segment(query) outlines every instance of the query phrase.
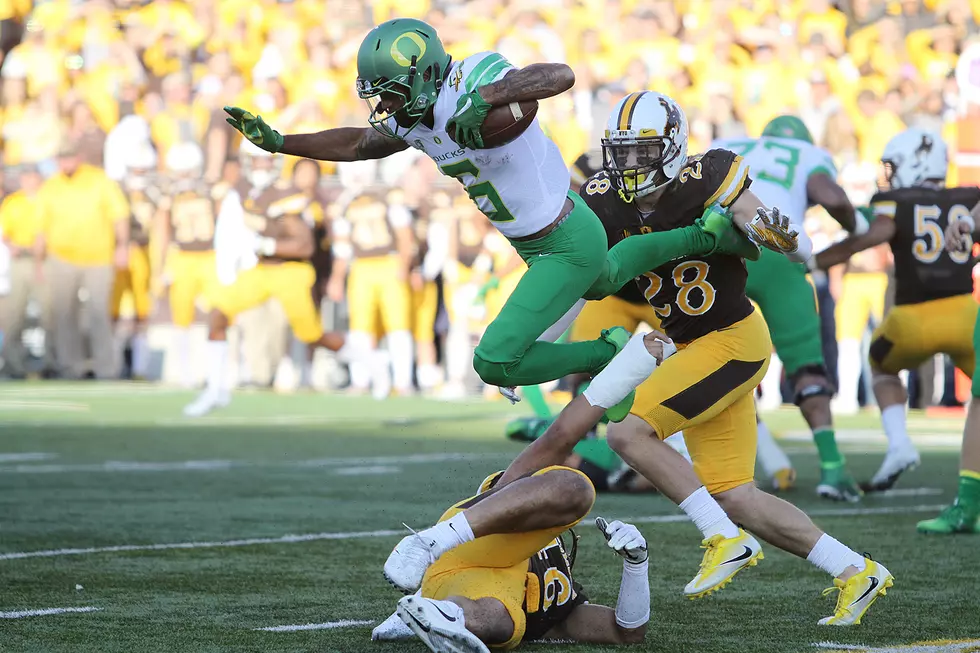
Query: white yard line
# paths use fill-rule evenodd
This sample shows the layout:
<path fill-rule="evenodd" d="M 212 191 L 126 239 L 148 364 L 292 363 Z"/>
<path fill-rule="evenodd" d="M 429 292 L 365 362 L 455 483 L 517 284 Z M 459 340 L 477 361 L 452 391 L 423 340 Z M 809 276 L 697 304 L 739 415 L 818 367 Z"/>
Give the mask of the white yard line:
<path fill-rule="evenodd" d="M 972 639 L 970 640 L 945 640 L 877 647 L 829 642 L 829 641 L 813 643 L 811 646 L 815 648 L 835 650 L 848 650 L 859 651 L 863 653 L 971 653 L 977 650 L 980 640 Z"/>
<path fill-rule="evenodd" d="M 330 629 L 357 627 L 373 625 L 375 621 L 351 620 L 341 620 L 341 621 L 321 623 L 316 624 L 312 623 L 293 625 L 286 625 L 258 628 L 252 629 L 257 631 L 276 632 L 289 632 Z"/>
<path fill-rule="evenodd" d="M 0 398 L 0 411 L 38 411 L 36 410 L 59 412 L 89 412 L 91 407 L 87 404 L 77 403 L 30 400 L 13 400 Z"/>
<path fill-rule="evenodd" d="M 5 612 L 0 612 L 0 619 L 18 619 L 30 617 L 54 615 L 69 613 L 87 613 L 101 611 L 103 608 L 89 607 L 68 607 L 64 608 L 53 608 L 29 610 Z"/>
<path fill-rule="evenodd" d="M 22 453 L 0 453 L 0 463 L 23 462 L 33 462 L 53 459 L 57 457 L 57 454 L 38 452 L 24 452 Z"/>
<path fill-rule="evenodd" d="M 462 461 L 479 461 L 491 459 L 511 459 L 513 454 L 505 453 L 449 453 L 416 454 L 404 456 L 340 457 L 278 462 L 231 460 L 145 461 L 107 461 L 99 463 L 61 464 L 34 464 L 0 465 L 0 474 L 45 474 L 87 472 L 127 473 L 181 471 L 224 471 L 243 468 L 266 467 L 278 468 L 337 467 L 336 474 L 352 473 L 350 467 L 361 467 L 361 474 L 370 474 L 364 469 L 379 467 L 393 468 L 406 464 L 423 464 Z"/>
<path fill-rule="evenodd" d="M 328 540 L 344 540 L 389 537 L 404 535 L 406 530 L 376 530 L 370 531 L 326 533 L 293 534 L 270 538 L 255 538 L 224 541 L 208 541 L 137 545 L 121 545 L 101 547 L 73 548 L 0 553 L 0 561 L 34 558 L 57 557 L 106 553 L 177 550 L 184 549 L 228 548 L 272 544 L 289 544 Z M 858 516 L 920 512 L 931 512 L 941 510 L 944 505 L 919 505 L 921 506 L 816 510 L 807 513 L 812 516 Z M 631 518 L 627 517 L 621 520 L 635 523 L 670 523 L 688 521 L 687 516 L 682 514 L 673 514 Z"/>
<path fill-rule="evenodd" d="M 383 466 L 377 465 L 375 466 L 363 466 L 344 468 L 339 468 L 333 471 L 334 475 L 347 476 L 359 476 L 401 474 L 402 468 L 394 466 Z"/>

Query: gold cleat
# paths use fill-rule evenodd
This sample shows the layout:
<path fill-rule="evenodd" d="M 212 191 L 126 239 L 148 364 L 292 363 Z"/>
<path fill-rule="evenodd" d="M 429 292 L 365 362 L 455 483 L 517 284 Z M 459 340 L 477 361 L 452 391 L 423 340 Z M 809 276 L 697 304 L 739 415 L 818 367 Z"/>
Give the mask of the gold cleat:
<path fill-rule="evenodd" d="M 866 568 L 845 581 L 834 579 L 834 586 L 824 591 L 824 596 L 838 590 L 839 594 L 834 614 L 818 621 L 818 625 L 848 626 L 860 624 L 862 617 L 879 596 L 886 595 L 887 589 L 893 586 L 894 578 L 884 566 L 866 557 Z"/>
<path fill-rule="evenodd" d="M 773 490 L 778 493 L 787 491 L 791 489 L 795 486 L 796 477 L 796 473 L 793 467 L 779 469 L 772 475 L 772 482 Z"/>
<path fill-rule="evenodd" d="M 747 567 L 755 566 L 765 557 L 757 540 L 740 528 L 739 535 L 730 539 L 719 534 L 703 541 L 701 546 L 706 550 L 697 575 L 685 588 L 684 593 L 692 600 L 705 597 L 729 584 L 737 573 Z"/>

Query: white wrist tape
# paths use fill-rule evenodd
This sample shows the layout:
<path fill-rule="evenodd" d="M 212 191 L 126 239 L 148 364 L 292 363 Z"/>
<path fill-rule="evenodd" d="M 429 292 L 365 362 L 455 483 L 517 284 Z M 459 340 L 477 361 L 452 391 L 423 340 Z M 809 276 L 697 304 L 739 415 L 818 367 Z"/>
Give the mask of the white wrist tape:
<path fill-rule="evenodd" d="M 590 405 L 605 408 L 609 408 L 619 403 L 634 389 L 654 372 L 657 366 L 657 359 L 647 351 L 643 341 L 644 333 L 636 333 L 630 340 L 621 352 L 614 357 L 610 362 L 592 381 L 584 394 Z"/>

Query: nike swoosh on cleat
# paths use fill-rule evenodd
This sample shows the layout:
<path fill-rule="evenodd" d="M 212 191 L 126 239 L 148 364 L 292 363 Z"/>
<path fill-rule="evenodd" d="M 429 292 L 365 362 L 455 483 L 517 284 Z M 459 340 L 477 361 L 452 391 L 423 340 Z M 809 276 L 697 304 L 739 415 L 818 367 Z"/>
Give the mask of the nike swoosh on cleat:
<path fill-rule="evenodd" d="M 851 604 L 852 606 L 860 602 L 872 592 L 876 589 L 880 582 L 877 577 L 872 576 L 869 580 L 870 580 L 870 585 L 868 589 L 857 599 Z"/>
<path fill-rule="evenodd" d="M 423 623 L 409 611 L 405 611 L 409 613 L 408 614 L 422 630 L 427 633 L 432 629 Z"/>
<path fill-rule="evenodd" d="M 456 618 L 451 616 L 447 614 L 441 610 L 438 605 L 433 604 L 433 608 L 434 606 L 438 612 L 449 621 L 452 622 L 456 622 L 457 620 Z"/>
<path fill-rule="evenodd" d="M 741 561 L 748 559 L 753 555 L 750 547 L 743 545 L 744 551 L 741 555 L 726 561 L 720 564 L 728 564 Z"/>

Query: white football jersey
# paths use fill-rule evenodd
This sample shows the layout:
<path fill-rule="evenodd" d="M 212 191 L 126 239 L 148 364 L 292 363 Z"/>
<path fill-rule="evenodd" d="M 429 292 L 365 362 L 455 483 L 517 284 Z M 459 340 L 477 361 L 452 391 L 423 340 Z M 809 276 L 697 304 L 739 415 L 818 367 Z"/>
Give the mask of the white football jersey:
<path fill-rule="evenodd" d="M 757 139 L 721 139 L 713 142 L 710 147 L 726 149 L 742 156 L 748 164 L 752 182 L 750 189 L 768 208 L 777 207 L 782 214 L 789 216 L 793 223 L 799 225 L 803 224 L 804 216 L 809 205 L 806 187 L 810 175 L 825 173 L 835 180 L 837 175 L 835 165 L 829 153 L 822 149 L 800 140 L 778 137 L 763 136 Z"/>
<path fill-rule="evenodd" d="M 434 106 L 434 129 L 420 123 L 404 137 L 405 141 L 431 158 L 443 174 L 455 178 L 463 184 L 468 194 L 501 233 L 510 238 L 527 236 L 543 229 L 558 217 L 569 190 L 570 174 L 556 145 L 543 132 L 536 117 L 521 136 L 501 147 L 477 150 L 461 147 L 450 138 L 446 131 L 446 123 L 456 111 L 458 98 L 480 86 L 499 80 L 514 67 L 499 53 L 483 52 L 453 63 Z"/>

